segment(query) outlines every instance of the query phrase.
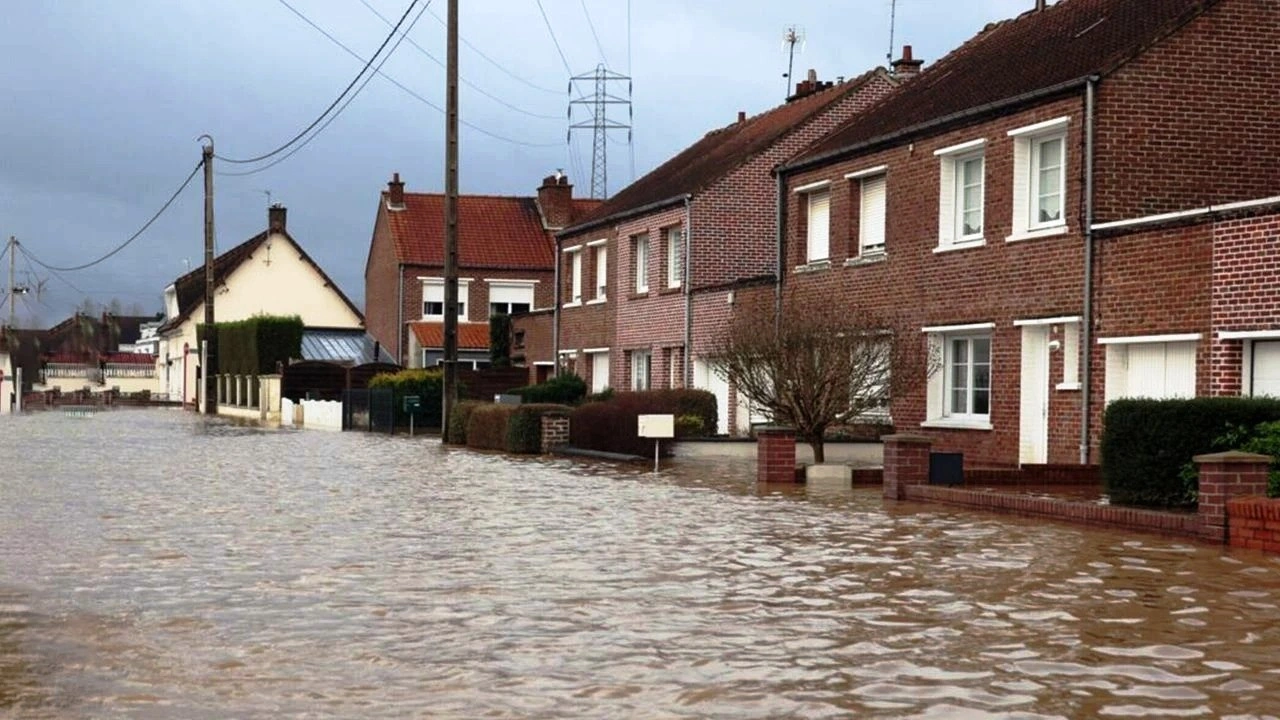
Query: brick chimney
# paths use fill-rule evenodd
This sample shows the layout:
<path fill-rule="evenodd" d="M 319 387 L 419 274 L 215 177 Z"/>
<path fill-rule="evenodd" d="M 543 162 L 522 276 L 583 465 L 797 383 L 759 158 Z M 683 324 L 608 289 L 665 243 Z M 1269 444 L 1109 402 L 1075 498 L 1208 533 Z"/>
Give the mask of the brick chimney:
<path fill-rule="evenodd" d="M 573 220 L 572 187 L 568 178 L 561 170 L 557 170 L 556 174 L 545 177 L 537 191 L 537 202 L 545 227 L 556 229 L 567 227 Z"/>
<path fill-rule="evenodd" d="M 404 192 L 404 184 L 400 179 L 399 173 L 396 172 L 388 183 L 388 198 L 387 202 L 389 210 L 397 211 L 405 209 Z"/>
<path fill-rule="evenodd" d="M 787 98 L 787 102 L 791 102 L 833 87 L 834 83 L 831 81 L 818 81 L 817 74 L 815 69 L 809 69 L 805 80 L 796 84 L 796 91 L 791 97 Z"/>
<path fill-rule="evenodd" d="M 268 230 L 272 232 L 278 232 L 282 233 L 286 232 L 286 226 L 287 210 L 281 203 L 274 203 L 268 209 Z"/>
<path fill-rule="evenodd" d="M 912 45 L 904 45 L 901 58 L 893 61 L 891 64 L 891 71 L 894 77 L 901 81 L 911 78 L 919 74 L 923 64 L 923 60 L 912 59 Z"/>
<path fill-rule="evenodd" d="M 737 114 L 737 123 L 741 123 L 745 122 L 746 118 L 746 112 L 741 110 Z"/>

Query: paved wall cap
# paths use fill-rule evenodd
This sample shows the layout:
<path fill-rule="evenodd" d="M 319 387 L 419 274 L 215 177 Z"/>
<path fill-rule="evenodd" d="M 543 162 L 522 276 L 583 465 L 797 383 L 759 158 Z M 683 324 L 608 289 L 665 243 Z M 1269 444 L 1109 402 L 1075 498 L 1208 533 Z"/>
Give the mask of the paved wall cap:
<path fill-rule="evenodd" d="M 755 429 L 756 435 L 770 435 L 791 434 L 795 434 L 795 429 L 787 426 L 763 426 Z"/>
<path fill-rule="evenodd" d="M 1216 453 L 1197 455 L 1193 457 L 1193 462 L 1205 464 L 1218 463 L 1232 464 L 1236 463 L 1243 464 L 1270 463 L 1273 459 L 1267 455 L 1251 453 L 1235 450 Z"/>
<path fill-rule="evenodd" d="M 894 434 L 890 435 L 886 435 L 881 438 L 882 441 L 891 441 L 903 444 L 932 444 L 933 439 L 927 436 L 908 434 Z"/>

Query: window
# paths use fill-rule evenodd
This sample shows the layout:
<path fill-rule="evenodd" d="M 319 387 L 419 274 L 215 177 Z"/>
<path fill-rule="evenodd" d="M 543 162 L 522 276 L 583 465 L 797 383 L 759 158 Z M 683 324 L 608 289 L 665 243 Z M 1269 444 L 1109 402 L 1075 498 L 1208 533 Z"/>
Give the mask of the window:
<path fill-rule="evenodd" d="M 940 361 L 939 369 L 931 374 L 928 381 L 926 426 L 987 430 L 991 429 L 990 416 L 992 404 L 992 323 L 975 324 L 925 328 L 929 335 L 930 355 Z"/>
<path fill-rule="evenodd" d="M 533 305 L 535 281 L 521 280 L 488 280 L 489 284 L 490 316 L 529 312 Z"/>
<path fill-rule="evenodd" d="M 595 299 L 602 301 L 606 299 L 607 279 L 607 248 L 604 244 L 596 247 L 595 252 Z"/>
<path fill-rule="evenodd" d="M 570 290 L 570 297 L 568 305 L 576 305 L 582 303 L 582 265 L 581 246 L 574 246 L 563 251 L 567 255 Z"/>
<path fill-rule="evenodd" d="M 885 234 L 887 187 L 886 176 L 882 174 L 861 179 L 861 200 L 859 214 L 859 255 L 863 256 L 885 252 Z"/>
<path fill-rule="evenodd" d="M 635 289 L 637 293 L 643 293 L 648 291 L 649 249 L 649 239 L 647 234 L 642 234 L 635 237 L 633 241 L 635 278 Z"/>
<path fill-rule="evenodd" d="M 683 237 L 681 229 L 677 228 L 667 230 L 667 287 L 672 288 L 680 287 L 682 280 L 681 246 Z"/>
<path fill-rule="evenodd" d="M 978 140 L 935 151 L 941 158 L 939 212 L 939 250 L 983 244 L 984 212 L 984 186 L 985 164 L 982 147 L 984 140 Z"/>
<path fill-rule="evenodd" d="M 609 381 L 609 353 L 605 351 L 591 353 L 592 362 L 591 369 L 591 393 L 599 393 L 604 391 L 610 386 Z"/>
<path fill-rule="evenodd" d="M 631 390 L 636 391 L 650 390 L 650 352 L 646 350 L 636 350 L 630 352 L 631 366 Z"/>
<path fill-rule="evenodd" d="M 1069 118 L 1063 117 L 1008 132 L 1014 139 L 1013 220 L 1013 239 L 1042 234 L 1055 234 L 1065 229 L 1066 127 Z"/>
<path fill-rule="evenodd" d="M 423 286 L 423 319 L 444 319 L 444 278 L 422 278 Z M 466 319 L 466 306 L 468 298 L 468 281 L 459 279 L 458 284 L 458 317 L 461 321 Z"/>
<path fill-rule="evenodd" d="M 1195 356 L 1198 334 L 1173 336 L 1156 336 L 1121 338 L 1106 338 L 1098 341 L 1106 347 L 1105 389 L 1106 402 L 1121 398 L 1143 398 L 1158 399 L 1195 397 Z"/>
<path fill-rule="evenodd" d="M 807 221 L 806 262 L 812 263 L 829 259 L 829 222 L 830 194 L 828 190 L 823 190 L 811 192 L 807 194 Z"/>
<path fill-rule="evenodd" d="M 862 408 L 861 417 L 883 420 L 889 418 L 890 393 L 893 358 L 892 338 L 884 337 L 854 343 L 851 349 L 853 356 L 853 375 L 850 379 L 850 407 Z"/>

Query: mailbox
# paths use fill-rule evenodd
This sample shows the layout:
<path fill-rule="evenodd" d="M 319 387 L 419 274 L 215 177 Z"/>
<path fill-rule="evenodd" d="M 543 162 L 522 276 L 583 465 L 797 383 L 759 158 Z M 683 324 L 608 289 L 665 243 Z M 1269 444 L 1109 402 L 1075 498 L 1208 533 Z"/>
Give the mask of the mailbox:
<path fill-rule="evenodd" d="M 674 414 L 645 414 L 638 416 L 638 437 L 653 438 L 674 438 Z"/>
<path fill-rule="evenodd" d="M 416 414 L 421 412 L 421 400 L 420 396 L 407 395 L 402 398 L 404 412 L 408 414 Z"/>

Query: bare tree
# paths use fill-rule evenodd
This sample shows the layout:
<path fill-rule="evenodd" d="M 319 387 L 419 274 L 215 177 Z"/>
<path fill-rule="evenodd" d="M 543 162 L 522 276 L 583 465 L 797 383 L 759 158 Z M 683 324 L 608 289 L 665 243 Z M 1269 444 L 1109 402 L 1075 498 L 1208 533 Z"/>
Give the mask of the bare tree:
<path fill-rule="evenodd" d="M 816 463 L 825 462 L 824 435 L 829 428 L 858 422 L 878 412 L 887 412 L 890 402 L 923 386 L 938 366 L 918 328 L 908 327 L 905 323 L 830 301 L 830 297 L 791 295 L 785 297 L 783 315 L 777 323 L 772 297 L 744 301 L 724 338 L 707 359 L 714 369 L 736 386 L 737 392 L 762 410 L 773 422 L 795 428 L 798 437 L 812 446 Z"/>

